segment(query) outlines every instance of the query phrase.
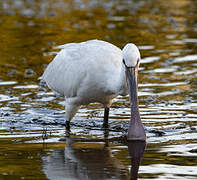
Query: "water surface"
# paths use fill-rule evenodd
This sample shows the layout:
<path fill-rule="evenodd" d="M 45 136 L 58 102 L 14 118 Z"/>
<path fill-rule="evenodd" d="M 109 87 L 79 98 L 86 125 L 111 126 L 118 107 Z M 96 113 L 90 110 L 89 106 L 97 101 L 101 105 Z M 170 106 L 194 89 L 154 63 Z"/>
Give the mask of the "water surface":
<path fill-rule="evenodd" d="M 72 139 L 78 141 L 70 143 L 64 139 L 64 100 L 54 95 L 49 89 L 40 87 L 38 79 L 42 74 L 47 64 L 53 59 L 57 45 L 73 42 L 79 42 L 91 39 L 100 39 L 108 41 L 122 48 L 127 42 L 133 42 L 139 47 L 142 57 L 139 74 L 139 97 L 141 117 L 147 133 L 147 145 L 139 172 L 139 179 L 197 179 L 197 95 L 196 91 L 197 85 L 197 2 L 193 0 L 171 0 L 167 3 L 161 0 L 134 0 L 130 1 L 94 0 L 77 0 L 73 1 L 55 0 L 29 1 L 15 0 L 16 1 L 2 0 L 0 8 L 0 141 L 0 179 L 54 179 L 54 176 L 64 180 L 65 173 L 72 179 L 128 179 L 131 165 L 127 144 L 122 140 L 127 130 L 130 114 L 128 97 L 119 96 L 115 99 L 110 112 L 110 129 L 107 137 L 102 129 L 103 107 L 99 104 L 92 104 L 88 106 L 83 106 L 72 121 Z M 72 154 L 67 158 L 68 153 Z M 92 174 L 96 174 L 93 178 Z"/>

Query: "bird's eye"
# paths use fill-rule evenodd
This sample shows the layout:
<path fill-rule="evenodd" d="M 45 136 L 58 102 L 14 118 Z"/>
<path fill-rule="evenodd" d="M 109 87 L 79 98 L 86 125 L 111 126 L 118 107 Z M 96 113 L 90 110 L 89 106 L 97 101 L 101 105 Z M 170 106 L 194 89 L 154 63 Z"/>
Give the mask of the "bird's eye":
<path fill-rule="evenodd" d="M 126 67 L 125 61 L 123 58 L 123 63 Z"/>
<path fill-rule="evenodd" d="M 138 65 L 140 61 L 140 58 L 138 58 L 137 63 Z"/>
<path fill-rule="evenodd" d="M 136 66 L 139 66 L 140 62 L 140 57 L 139 59 L 138 57 Z"/>

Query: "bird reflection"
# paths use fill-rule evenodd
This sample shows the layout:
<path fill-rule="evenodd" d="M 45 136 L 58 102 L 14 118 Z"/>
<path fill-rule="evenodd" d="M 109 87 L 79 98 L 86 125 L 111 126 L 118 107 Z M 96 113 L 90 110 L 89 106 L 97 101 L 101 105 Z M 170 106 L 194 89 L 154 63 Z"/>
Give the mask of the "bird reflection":
<path fill-rule="evenodd" d="M 128 148 L 131 159 L 131 175 L 130 180 L 137 180 L 138 178 L 138 172 L 139 168 L 143 155 L 146 145 L 146 142 L 144 141 L 139 141 L 135 140 L 137 141 L 128 141 Z"/>
<path fill-rule="evenodd" d="M 96 180 L 113 179 L 126 180 L 130 179 L 129 174 L 128 166 L 124 164 L 117 158 L 113 154 L 109 145 L 109 132 L 107 128 L 103 133 L 104 138 L 104 142 L 96 142 L 96 143 L 87 141 L 83 142 L 83 140 L 75 137 L 66 137 L 66 145 L 64 149 L 59 149 L 53 150 L 52 155 L 43 157 L 43 170 L 49 180 L 79 180 L 81 179 L 84 180 L 88 179 L 89 180 L 93 179 Z M 132 157 L 132 165 L 131 172 L 132 180 L 136 177 L 137 179 L 137 173 L 141 159 L 144 150 L 139 148 L 145 148 L 145 144 L 144 147 L 141 142 L 137 141 L 129 141 L 128 146 L 129 152 Z"/>

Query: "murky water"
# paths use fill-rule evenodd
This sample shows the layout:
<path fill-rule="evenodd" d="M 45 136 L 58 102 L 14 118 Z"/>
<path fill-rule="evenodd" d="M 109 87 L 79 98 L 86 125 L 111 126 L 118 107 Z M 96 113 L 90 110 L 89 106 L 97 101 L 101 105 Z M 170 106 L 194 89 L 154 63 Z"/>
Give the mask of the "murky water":
<path fill-rule="evenodd" d="M 91 1 L 87 0 L 44 0 L 40 1 L 28 0 L 1 0 L 0 7 L 0 140 L 0 179 L 84 179 L 129 179 L 131 163 L 127 145 L 122 139 L 126 131 L 130 114 L 128 97 L 119 97 L 115 99 L 110 112 L 110 130 L 107 136 L 102 129 L 103 107 L 99 104 L 92 104 L 88 106 L 83 106 L 72 121 L 72 138 L 64 140 L 64 101 L 60 97 L 56 97 L 49 89 L 40 87 L 38 79 L 46 66 L 52 59 L 55 51 L 54 47 L 61 44 L 72 42 L 78 42 L 90 39 L 100 39 L 108 41 L 122 48 L 126 43 L 131 42 L 137 44 L 140 49 L 142 56 L 139 75 L 139 96 L 141 117 L 147 132 L 147 145 L 139 171 L 139 179 L 197 179 L 197 54 L 197 2 L 193 0 L 169 0 L 168 2 L 160 0 L 98 0 Z"/>

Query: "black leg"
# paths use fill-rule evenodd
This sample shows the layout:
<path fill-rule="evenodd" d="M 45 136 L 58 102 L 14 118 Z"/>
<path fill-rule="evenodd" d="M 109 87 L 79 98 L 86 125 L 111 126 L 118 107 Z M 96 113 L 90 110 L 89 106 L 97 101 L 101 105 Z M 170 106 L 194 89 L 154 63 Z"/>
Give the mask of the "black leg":
<path fill-rule="evenodd" d="M 108 122 L 109 112 L 109 108 L 107 107 L 106 109 L 105 107 L 104 116 L 103 128 L 108 128 Z"/>
<path fill-rule="evenodd" d="M 66 131 L 70 131 L 70 121 L 66 121 L 65 128 L 66 126 Z"/>
<path fill-rule="evenodd" d="M 107 147 L 109 147 L 109 129 L 108 128 L 104 128 L 104 139 L 105 143 L 104 145 L 105 149 Z"/>
<path fill-rule="evenodd" d="M 65 132 L 66 136 L 66 137 L 70 137 L 70 121 L 66 121 L 65 128 L 66 126 L 66 134 Z"/>

